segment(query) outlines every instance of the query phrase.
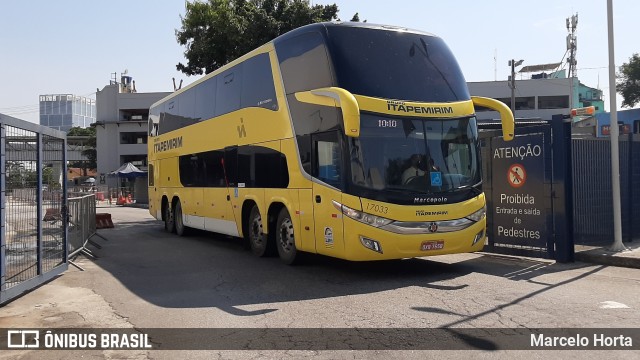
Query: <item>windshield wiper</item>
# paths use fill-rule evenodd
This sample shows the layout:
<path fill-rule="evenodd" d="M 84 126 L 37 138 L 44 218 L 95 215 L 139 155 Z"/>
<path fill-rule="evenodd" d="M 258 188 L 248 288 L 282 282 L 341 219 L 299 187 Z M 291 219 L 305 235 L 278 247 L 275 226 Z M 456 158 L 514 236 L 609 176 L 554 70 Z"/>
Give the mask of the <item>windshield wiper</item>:
<path fill-rule="evenodd" d="M 445 192 L 452 192 L 457 191 L 470 190 L 477 196 L 482 194 L 482 191 L 477 188 L 476 186 L 480 185 L 482 183 L 477 183 L 479 184 L 470 185 L 466 185 L 451 189 L 450 189 Z"/>
<path fill-rule="evenodd" d="M 400 193 L 415 193 L 432 195 L 433 194 L 432 192 L 424 191 L 420 191 L 415 189 L 409 188 L 389 187 L 385 187 L 384 190 L 386 191 L 390 191 Z"/>

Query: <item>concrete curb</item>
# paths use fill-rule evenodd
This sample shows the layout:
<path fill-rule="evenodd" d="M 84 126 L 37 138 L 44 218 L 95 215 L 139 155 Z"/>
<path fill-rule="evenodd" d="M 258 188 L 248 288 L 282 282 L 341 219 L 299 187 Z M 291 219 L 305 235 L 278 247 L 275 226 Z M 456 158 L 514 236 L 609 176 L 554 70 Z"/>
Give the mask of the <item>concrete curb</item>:
<path fill-rule="evenodd" d="M 613 252 L 608 250 L 608 247 L 600 247 L 576 246 L 575 253 L 575 260 L 583 262 L 612 266 L 635 268 L 640 269 L 640 242 L 635 241 L 623 244 L 630 250 L 622 252 Z"/>
<path fill-rule="evenodd" d="M 578 261 L 589 263 L 604 265 L 622 267 L 635 268 L 640 269 L 640 259 L 638 258 L 619 256 L 604 255 L 600 254 L 585 252 L 580 252 L 575 254 L 575 260 Z"/>

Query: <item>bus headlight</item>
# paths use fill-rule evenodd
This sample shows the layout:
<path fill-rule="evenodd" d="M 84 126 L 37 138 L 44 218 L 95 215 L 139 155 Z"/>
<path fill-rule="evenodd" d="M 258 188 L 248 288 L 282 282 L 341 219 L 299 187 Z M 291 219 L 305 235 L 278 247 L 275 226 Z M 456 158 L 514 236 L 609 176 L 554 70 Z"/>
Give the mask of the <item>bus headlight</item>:
<path fill-rule="evenodd" d="M 346 216 L 350 218 L 368 225 L 376 227 L 381 227 L 390 224 L 393 220 L 356 210 L 332 200 L 334 207 L 340 211 Z"/>
<path fill-rule="evenodd" d="M 483 219 L 486 215 L 486 205 L 482 207 L 482 208 L 468 216 L 466 218 L 471 220 L 475 222 L 477 222 Z"/>

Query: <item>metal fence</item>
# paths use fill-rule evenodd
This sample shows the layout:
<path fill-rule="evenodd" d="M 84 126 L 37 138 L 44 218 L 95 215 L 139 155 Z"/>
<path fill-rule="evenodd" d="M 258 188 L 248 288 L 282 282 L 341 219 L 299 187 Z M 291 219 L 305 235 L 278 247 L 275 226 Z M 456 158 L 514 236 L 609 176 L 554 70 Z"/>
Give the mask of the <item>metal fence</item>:
<path fill-rule="evenodd" d="M 613 240 L 613 218 L 611 164 L 610 140 L 594 138 L 572 138 L 573 158 L 574 216 L 574 240 L 576 244 L 585 245 L 597 245 L 610 244 Z M 640 236 L 640 222 L 635 221 L 635 217 L 640 214 L 638 207 L 640 200 L 640 135 L 633 134 L 629 136 L 620 137 L 620 178 L 621 198 L 622 232 L 623 241 L 630 241 Z"/>
<path fill-rule="evenodd" d="M 65 133 L 0 114 L 0 151 L 1 190 L 0 195 L 0 304 L 5 302 L 67 270 L 67 244 L 65 214 L 66 194 Z"/>

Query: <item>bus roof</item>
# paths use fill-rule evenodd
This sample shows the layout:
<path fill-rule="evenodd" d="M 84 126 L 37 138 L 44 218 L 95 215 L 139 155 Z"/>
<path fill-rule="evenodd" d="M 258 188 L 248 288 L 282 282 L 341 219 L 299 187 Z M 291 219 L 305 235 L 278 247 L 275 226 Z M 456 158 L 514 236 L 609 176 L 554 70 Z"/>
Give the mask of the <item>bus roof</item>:
<path fill-rule="evenodd" d="M 299 34 L 315 30 L 320 30 L 333 27 L 348 27 L 359 28 L 374 29 L 386 31 L 403 32 L 419 34 L 427 36 L 437 37 L 434 34 L 422 31 L 399 26 L 376 24 L 361 22 L 343 22 L 336 21 L 332 22 L 324 22 L 311 24 L 297 28 L 275 38 L 272 42 L 277 43 L 299 35 Z"/>
<path fill-rule="evenodd" d="M 362 22 L 345 22 L 336 21 L 332 22 L 323 22 L 306 25 L 287 32 L 232 61 L 222 66 L 185 87 L 170 94 L 151 105 L 153 107 L 165 102 L 181 93 L 214 76 L 258 53 L 262 53 L 267 51 L 267 49 L 272 49 L 273 45 L 304 33 L 312 31 L 319 31 L 324 33 L 327 28 L 336 27 L 347 27 L 373 29 L 385 31 L 402 32 L 418 34 L 427 36 L 438 37 L 434 34 L 418 30 L 398 26 L 377 24 Z"/>

